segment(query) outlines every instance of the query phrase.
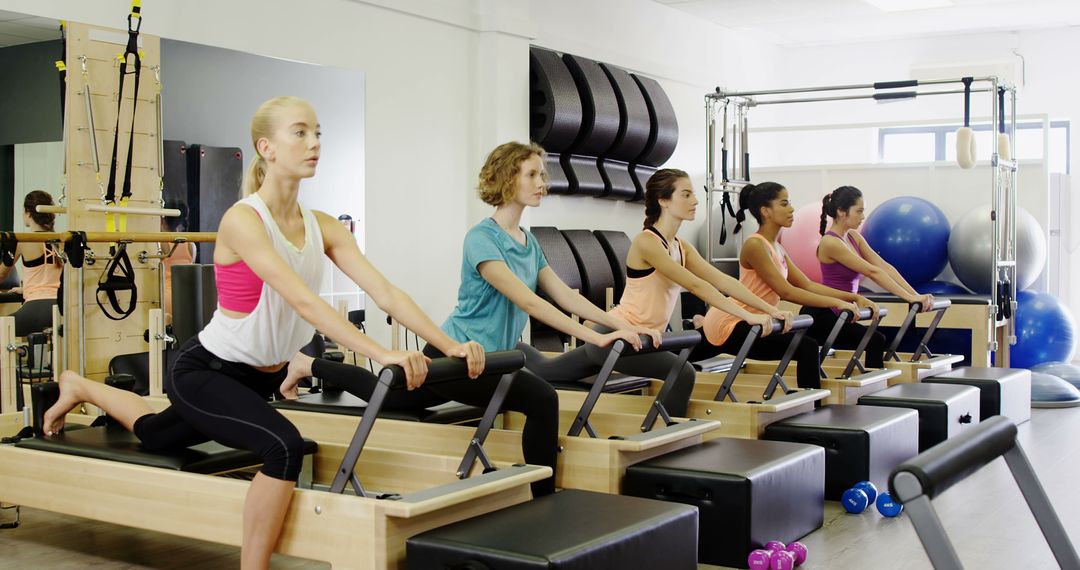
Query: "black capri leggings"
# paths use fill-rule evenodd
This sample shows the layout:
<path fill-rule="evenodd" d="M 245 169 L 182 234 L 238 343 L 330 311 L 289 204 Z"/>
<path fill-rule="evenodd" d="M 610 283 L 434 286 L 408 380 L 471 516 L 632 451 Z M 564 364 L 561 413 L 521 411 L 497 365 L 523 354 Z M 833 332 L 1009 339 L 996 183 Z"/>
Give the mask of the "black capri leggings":
<path fill-rule="evenodd" d="M 819 347 L 815 340 L 806 333 L 800 342 L 792 358 L 797 365 L 796 374 L 798 388 L 821 388 L 819 372 Z M 739 321 L 723 344 L 719 346 L 714 345 L 706 340 L 700 343 L 691 355 L 691 359 L 695 361 L 708 359 L 722 353 L 736 355 L 750 332 L 751 327 L 746 321 Z M 757 340 L 749 351 L 748 357 L 760 360 L 779 360 L 783 356 L 796 333 L 779 334 L 775 333 Z"/>
<path fill-rule="evenodd" d="M 203 347 L 196 336 L 189 340 L 178 353 L 171 374 L 167 376 L 165 386 L 171 406 L 160 413 L 142 416 L 135 422 L 133 431 L 148 451 L 190 446 L 212 440 L 230 447 L 247 450 L 257 454 L 263 462 L 260 472 L 275 479 L 297 481 L 303 462 L 303 440 L 296 427 L 269 404 L 269 399 L 278 389 L 286 374 L 286 369 L 271 373 L 259 371 L 248 365 L 222 360 Z"/>
<path fill-rule="evenodd" d="M 546 357 L 530 345 L 519 344 L 518 348 L 526 353 L 526 366 L 537 375 L 550 382 L 569 382 L 578 381 L 598 373 L 609 352 L 609 348 L 586 344 L 568 352 L 554 357 Z M 676 362 L 677 356 L 670 352 L 656 352 L 647 354 L 619 357 L 613 370 L 627 375 L 665 380 Z M 678 417 L 685 417 L 696 378 L 696 371 L 688 361 L 683 365 L 670 390 L 662 403 L 669 414 Z M 606 334 L 612 330 L 595 325 L 596 330 Z"/>
<path fill-rule="evenodd" d="M 503 408 L 524 414 L 526 419 L 522 432 L 522 451 L 526 463 L 551 467 L 554 473 L 557 464 L 558 444 L 559 414 L 557 394 L 552 386 L 526 369 L 522 369 L 517 375 L 504 401 Z M 444 403 L 451 400 L 483 408 L 489 404 L 500 379 L 499 375 L 487 374 L 475 379 L 464 379 L 423 386 L 411 392 L 401 391 L 392 391 L 384 406 L 388 409 L 414 409 Z M 554 477 L 531 483 L 533 496 L 551 495 L 555 490 Z M 321 372 L 342 364 L 321 360 L 316 360 L 317 368 L 313 365 L 313 374 L 322 378 Z M 426 345 L 422 353 L 431 358 L 438 358 L 446 356 L 432 345 Z"/>
<path fill-rule="evenodd" d="M 40 332 L 52 326 L 52 307 L 56 305 L 56 299 L 38 299 L 25 302 L 19 309 L 12 314 L 15 321 L 15 334 L 20 337 L 24 337 L 31 333 Z"/>
<path fill-rule="evenodd" d="M 807 332 L 807 336 L 811 336 L 819 345 L 823 345 L 835 324 L 840 317 L 827 308 L 803 307 L 800 313 L 810 315 L 814 318 L 814 322 Z M 884 355 L 886 343 L 886 338 L 880 331 L 876 331 L 871 337 L 865 351 L 865 361 L 867 367 L 877 369 L 884 368 Z M 849 349 L 855 349 L 867 331 L 866 326 L 857 323 L 849 322 L 841 330 L 834 343 L 834 348 Z"/>

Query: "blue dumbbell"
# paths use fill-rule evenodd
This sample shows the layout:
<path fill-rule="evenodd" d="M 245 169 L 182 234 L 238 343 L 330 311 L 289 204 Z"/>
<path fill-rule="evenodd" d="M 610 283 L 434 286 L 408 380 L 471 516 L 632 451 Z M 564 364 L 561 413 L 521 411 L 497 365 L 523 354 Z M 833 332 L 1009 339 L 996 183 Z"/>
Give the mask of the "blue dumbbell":
<path fill-rule="evenodd" d="M 866 493 L 863 489 L 853 487 L 844 492 L 841 499 L 841 503 L 848 513 L 856 514 L 861 513 L 866 509 L 870 502 Z"/>
<path fill-rule="evenodd" d="M 876 503 L 877 510 L 884 516 L 889 517 L 897 517 L 903 510 L 903 505 L 893 500 L 889 492 L 882 492 L 878 497 Z"/>

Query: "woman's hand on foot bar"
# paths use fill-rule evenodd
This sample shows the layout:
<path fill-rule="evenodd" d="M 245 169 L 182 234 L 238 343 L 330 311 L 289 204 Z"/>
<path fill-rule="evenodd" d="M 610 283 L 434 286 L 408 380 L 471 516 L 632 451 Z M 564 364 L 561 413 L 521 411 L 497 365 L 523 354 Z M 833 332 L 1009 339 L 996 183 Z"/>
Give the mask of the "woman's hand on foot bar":
<path fill-rule="evenodd" d="M 388 351 L 378 361 L 381 366 L 398 365 L 404 369 L 406 376 L 406 384 L 408 390 L 413 390 L 421 386 L 426 378 L 429 364 L 432 360 L 419 351 Z"/>
<path fill-rule="evenodd" d="M 482 345 L 474 341 L 469 341 L 453 346 L 446 354 L 449 356 L 465 359 L 468 365 L 468 374 L 471 379 L 476 379 L 481 375 L 485 367 L 485 351 Z"/>

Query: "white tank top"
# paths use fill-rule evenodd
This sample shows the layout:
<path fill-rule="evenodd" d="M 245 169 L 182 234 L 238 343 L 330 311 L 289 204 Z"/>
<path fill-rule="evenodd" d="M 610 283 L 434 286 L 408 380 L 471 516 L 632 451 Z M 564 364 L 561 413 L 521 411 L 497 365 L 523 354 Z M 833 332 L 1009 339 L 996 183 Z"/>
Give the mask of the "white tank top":
<path fill-rule="evenodd" d="M 224 360 L 256 366 L 269 366 L 286 362 L 301 348 L 312 340 L 316 328 L 301 317 L 280 294 L 264 282 L 258 303 L 253 311 L 242 318 L 233 318 L 222 313 L 220 306 L 215 311 L 211 320 L 198 336 L 203 346 L 216 356 Z M 326 260 L 322 234 L 316 218 L 308 208 L 300 206 L 304 222 L 305 240 L 302 248 L 298 249 L 284 236 L 262 199 L 255 193 L 238 202 L 252 207 L 262 220 L 275 250 L 315 294 L 320 291 Z"/>

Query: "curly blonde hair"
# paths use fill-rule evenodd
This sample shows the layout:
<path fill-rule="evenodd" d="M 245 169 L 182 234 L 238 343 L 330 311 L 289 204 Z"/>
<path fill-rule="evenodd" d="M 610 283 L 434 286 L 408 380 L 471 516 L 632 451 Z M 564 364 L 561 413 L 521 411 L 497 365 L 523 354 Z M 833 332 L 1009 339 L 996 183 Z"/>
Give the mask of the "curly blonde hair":
<path fill-rule="evenodd" d="M 480 172 L 478 189 L 481 200 L 490 205 L 497 207 L 510 202 L 514 199 L 517 191 L 515 183 L 522 163 L 534 155 L 544 158 L 547 154 L 542 147 L 532 142 L 525 144 L 517 142 L 508 142 L 498 146 L 489 154 Z"/>

